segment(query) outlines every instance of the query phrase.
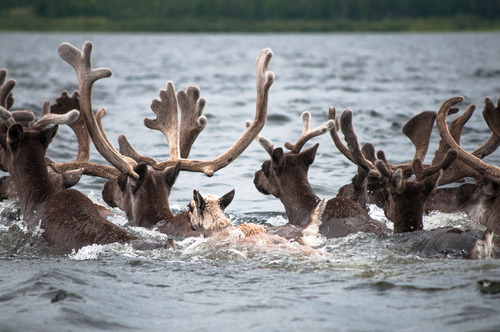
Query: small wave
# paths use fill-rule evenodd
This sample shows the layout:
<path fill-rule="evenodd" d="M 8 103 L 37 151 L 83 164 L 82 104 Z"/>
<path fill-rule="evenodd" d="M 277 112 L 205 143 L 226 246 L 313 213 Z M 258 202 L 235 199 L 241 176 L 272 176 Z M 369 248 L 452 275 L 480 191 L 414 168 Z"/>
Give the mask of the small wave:
<path fill-rule="evenodd" d="M 346 290 L 356 291 L 364 289 L 369 289 L 384 293 L 387 291 L 398 290 L 411 293 L 415 292 L 434 293 L 453 290 L 458 287 L 445 288 L 447 287 L 435 287 L 419 286 L 407 284 L 402 284 L 400 285 L 392 282 L 386 281 L 374 281 L 376 282 L 362 283 L 352 286 L 347 287 Z M 459 288 L 463 288 L 465 286 L 458 286 Z"/>
<path fill-rule="evenodd" d="M 282 114 L 278 114 L 274 113 L 275 114 L 269 114 L 267 120 L 268 123 L 272 123 L 277 124 L 289 122 L 291 121 L 290 117 L 286 115 Z"/>
<path fill-rule="evenodd" d="M 486 229 L 486 227 L 468 217 L 465 213 L 461 212 L 446 213 L 438 211 L 433 211 L 423 217 L 424 230 L 430 230 L 443 227 L 456 227 L 465 230 L 470 230 L 480 232 L 484 232 Z"/>
<path fill-rule="evenodd" d="M 369 210 L 369 214 L 372 219 L 379 221 L 385 224 L 389 229 L 393 229 L 393 224 L 385 215 L 383 208 L 381 208 L 374 204 L 369 204 L 368 206 Z"/>
<path fill-rule="evenodd" d="M 75 260 L 95 260 L 101 257 L 108 255 L 119 253 L 127 253 L 132 254 L 133 250 L 131 246 L 118 244 L 112 243 L 114 244 L 103 245 L 95 244 L 87 246 L 81 248 L 77 251 L 73 250 L 71 254 L 69 254 L 69 258 Z"/>
<path fill-rule="evenodd" d="M 482 78 L 493 78 L 500 77 L 500 69 L 487 69 L 479 68 L 474 71 L 474 76 Z"/>
<path fill-rule="evenodd" d="M 495 295 L 500 294 L 500 281 L 498 280 L 483 279 L 478 281 L 477 284 L 479 290 L 482 294 Z"/>
<path fill-rule="evenodd" d="M 174 250 L 170 249 L 162 249 L 142 250 L 136 249 L 130 244 L 111 243 L 111 244 L 102 245 L 96 244 L 91 245 L 80 248 L 78 251 L 74 250 L 68 255 L 69 259 L 81 261 L 86 260 L 96 260 L 106 258 L 110 258 L 114 259 L 120 257 L 126 258 L 162 260 L 170 257 L 170 253 Z"/>

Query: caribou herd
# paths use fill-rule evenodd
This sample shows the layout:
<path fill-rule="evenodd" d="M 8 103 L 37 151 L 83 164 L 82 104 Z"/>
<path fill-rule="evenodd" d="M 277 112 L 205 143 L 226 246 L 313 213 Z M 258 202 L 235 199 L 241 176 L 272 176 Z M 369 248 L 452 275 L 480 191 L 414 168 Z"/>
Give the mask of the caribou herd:
<path fill-rule="evenodd" d="M 0 70 L 0 168 L 9 174 L 0 180 L 0 198 L 18 200 L 24 222 L 31 228 L 40 227 L 48 244 L 63 252 L 70 252 L 91 244 L 127 243 L 139 249 L 167 248 L 174 243 L 140 238 L 108 220 L 110 210 L 94 203 L 78 190 L 71 189 L 83 175 L 108 179 L 102 190 L 102 199 L 110 206 L 123 210 L 130 222 L 141 227 L 152 228 L 171 237 L 202 237 L 256 246 L 272 247 L 309 254 L 321 254 L 317 249 L 325 239 L 342 237 L 359 232 L 373 233 L 381 237 L 389 237 L 399 233 L 422 235 L 412 248 L 416 254 L 429 255 L 454 252 L 466 259 L 496 258 L 495 233 L 500 233 L 500 167 L 485 163 L 482 159 L 496 150 L 500 144 L 500 99 L 496 106 L 491 99 L 485 98 L 483 117 L 491 132 L 490 138 L 473 152 L 467 152 L 460 145 L 461 133 L 476 107 L 472 104 L 459 116 L 448 124 L 447 116 L 459 112 L 455 105 L 465 100 L 462 96 L 454 97 L 444 102 L 438 112 L 424 111 L 411 118 L 401 129 L 416 147 L 413 159 L 403 164 L 394 165 L 389 163 L 383 151 L 377 151 L 371 142 L 360 146 L 353 124 L 353 110 L 346 109 L 338 115 L 332 106 L 328 111 L 328 122 L 311 130 L 311 115 L 307 111 L 302 114 L 303 131 L 296 143 L 285 142 L 283 147 L 277 147 L 268 139 L 259 135 L 267 120 L 269 90 L 274 81 L 274 73 L 268 70 L 273 53 L 270 49 L 263 49 L 256 59 L 256 85 L 257 91 L 255 120 L 247 122 L 245 131 L 226 152 L 209 160 L 189 159 L 191 147 L 208 122 L 203 114 L 205 99 L 200 97 L 200 90 L 193 86 L 176 92 L 173 83 L 169 82 L 150 106 L 156 119 L 143 119 L 147 128 L 160 131 L 166 138 L 169 149 L 169 160 L 157 160 L 136 151 L 124 135 L 119 136 L 118 150 L 108 138 L 102 121 L 107 111 L 103 108 L 95 112 L 92 103 L 92 91 L 95 81 L 112 75 L 108 68 L 93 68 L 91 62 L 92 43 L 86 41 L 81 50 L 68 43 L 60 44 L 58 51 L 60 57 L 75 69 L 79 89 L 71 94 L 64 90 L 52 105 L 47 101 L 43 104 L 41 117 L 37 120 L 31 110 L 13 110 L 15 80 L 7 79 L 7 70 Z M 288 225 L 276 227 L 264 227 L 258 224 L 246 223 L 236 226 L 224 215 L 224 210 L 234 198 L 234 190 L 220 197 L 201 194 L 195 187 L 187 210 L 174 215 L 169 204 L 169 194 L 181 171 L 198 172 L 210 176 L 239 157 L 254 140 L 258 141 L 269 157 L 254 174 L 254 185 L 259 192 L 276 197 L 282 202 L 288 219 Z M 351 182 L 340 189 L 336 197 L 322 199 L 316 195 L 308 180 L 308 168 L 315 160 L 318 144 L 303 150 L 305 142 L 328 132 L 339 152 L 358 167 Z M 481 236 L 454 226 L 424 231 L 423 216 L 430 211 L 452 212 L 460 211 L 487 228 Z M 78 144 L 76 160 L 60 163 L 45 156 L 48 146 L 55 139 L 59 125 L 67 124 L 75 133 Z M 435 125 L 441 140 L 430 165 L 424 162 Z M 372 218 L 368 210 L 374 205 L 380 207 L 394 226 L 391 230 L 383 223 Z M 91 143 L 109 165 L 90 162 Z"/>

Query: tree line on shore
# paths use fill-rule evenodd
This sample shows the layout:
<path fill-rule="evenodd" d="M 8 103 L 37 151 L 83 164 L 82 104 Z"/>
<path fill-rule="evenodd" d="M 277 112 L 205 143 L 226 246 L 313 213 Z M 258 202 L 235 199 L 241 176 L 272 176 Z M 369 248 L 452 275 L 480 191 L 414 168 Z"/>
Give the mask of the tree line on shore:
<path fill-rule="evenodd" d="M 133 26 L 134 22 L 141 21 L 143 26 L 148 19 L 152 22 L 169 19 L 176 23 L 180 20 L 191 21 L 192 25 L 196 25 L 196 21 L 222 20 L 252 22 L 285 21 L 319 21 L 323 22 L 342 21 L 385 21 L 435 19 L 434 20 L 455 18 L 466 21 L 472 19 L 476 22 L 487 21 L 498 21 L 498 13 L 500 13 L 500 0 L 342 0 L 140 0 L 69 0 L 65 1 L 55 0 L 1 0 L 0 17 L 13 20 L 30 17 L 39 19 L 60 20 L 69 18 L 90 19 L 100 18 L 102 22 L 108 23 L 129 21 Z"/>

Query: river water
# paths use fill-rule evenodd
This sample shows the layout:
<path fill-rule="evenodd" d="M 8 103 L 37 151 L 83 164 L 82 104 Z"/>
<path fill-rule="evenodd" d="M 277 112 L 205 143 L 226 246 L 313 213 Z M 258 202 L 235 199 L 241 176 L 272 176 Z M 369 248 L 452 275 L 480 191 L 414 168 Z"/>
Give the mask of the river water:
<path fill-rule="evenodd" d="M 312 331 L 416 331 L 427 330 L 454 331 L 498 331 L 500 327 L 500 264 L 497 260 L 473 261 L 444 257 L 425 258 L 407 252 L 405 235 L 383 239 L 363 233 L 329 241 L 318 249 L 324 254 L 317 257 L 215 244 L 202 239 L 177 239 L 178 250 L 137 251 L 122 245 L 90 246 L 70 255 L 59 255 L 46 246 L 39 233 L 27 232 L 15 201 L 0 202 L 0 331 L 86 331 L 90 330 L 193 331 L 291 331 L 308 329 Z M 30 108 L 39 114 L 44 99 L 53 102 L 63 89 L 71 91 L 77 88 L 75 71 L 57 56 L 57 46 L 66 41 L 80 48 L 87 39 L 93 42 L 93 67 L 109 67 L 114 76 L 98 81 L 94 87 L 94 108 L 107 107 L 108 113 L 103 122 L 112 143 L 123 132 L 139 152 L 162 160 L 168 158 L 168 149 L 164 136 L 143 126 L 143 117 L 155 118 L 149 104 L 170 80 L 178 90 L 196 84 L 208 102 L 204 112 L 209 123 L 194 145 L 190 157 L 194 159 L 211 159 L 221 154 L 234 143 L 245 130 L 245 121 L 255 117 L 255 59 L 261 49 L 269 47 L 275 52 L 270 67 L 277 77 L 270 91 L 268 121 L 261 134 L 272 140 L 276 147 L 299 138 L 301 131 L 300 113 L 310 111 L 314 127 L 326 122 L 328 106 L 354 110 L 354 125 L 361 143 L 370 141 L 395 164 L 412 160 L 414 149 L 400 129 L 408 119 L 424 110 L 437 110 L 446 99 L 459 95 L 467 97 L 461 111 L 471 102 L 479 107 L 463 134 L 461 145 L 471 152 L 490 135 L 481 115 L 484 97 L 489 96 L 496 100 L 500 94 L 499 33 L 397 34 L 73 34 L 1 33 L 0 66 L 9 70 L 8 78 L 17 80 L 14 109 Z M 253 186 L 253 175 L 268 154 L 255 142 L 234 162 L 210 178 L 198 173 L 181 173 L 169 198 L 175 211 L 183 211 L 196 187 L 204 194 L 223 194 L 236 187 L 236 197 L 226 211 L 235 223 L 246 221 L 275 225 L 287 222 L 283 207 L 275 197 L 261 195 Z M 310 182 L 319 197 L 332 197 L 357 171 L 336 149 L 328 135 L 322 135 L 307 144 L 321 143 L 315 161 L 309 172 Z M 482 227 L 462 214 L 433 213 L 424 217 L 425 229 L 451 225 L 482 232 Z M 62 127 L 47 154 L 56 161 L 68 161 L 76 155 L 76 142 L 70 129 Z M 98 202 L 104 180 L 84 176 L 76 188 Z M 110 220 L 145 238 L 162 238 L 162 234 L 130 225 L 119 209 Z M 430 161 L 438 140 L 434 131 L 426 162 Z M 372 216 L 392 226 L 379 209 L 371 209 Z M 485 160 L 500 165 L 498 152 Z M 92 161 L 105 162 L 93 149 Z"/>

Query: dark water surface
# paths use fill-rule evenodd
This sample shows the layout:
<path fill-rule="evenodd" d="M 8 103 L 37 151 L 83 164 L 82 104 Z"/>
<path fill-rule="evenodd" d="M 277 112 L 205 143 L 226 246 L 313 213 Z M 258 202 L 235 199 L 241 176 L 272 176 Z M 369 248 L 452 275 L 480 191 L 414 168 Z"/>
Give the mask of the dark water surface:
<path fill-rule="evenodd" d="M 406 253 L 405 235 L 382 239 L 363 233 L 329 241 L 321 247 L 322 257 L 302 257 L 291 253 L 260 251 L 196 239 L 178 240 L 178 250 L 139 252 L 123 245 L 91 246 L 64 257 L 47 248 L 38 232 L 27 232 L 14 201 L 0 203 L 0 331 L 82 331 L 95 330 L 190 331 L 228 331 L 239 330 L 268 331 L 321 330 L 388 331 L 500 331 L 500 263 L 496 261 L 470 261 L 448 258 L 427 259 Z M 461 145 L 470 152 L 486 140 L 490 133 L 481 116 L 484 96 L 496 100 L 500 94 L 500 35 L 496 33 L 452 34 L 264 34 L 260 35 L 234 34 L 43 34 L 1 33 L 0 66 L 9 70 L 8 78 L 16 79 L 14 109 L 29 108 L 39 113 L 44 99 L 53 102 L 63 89 L 71 91 L 77 87 L 75 71 L 56 55 L 60 42 L 69 42 L 80 48 L 87 39 L 93 42 L 93 67 L 109 67 L 114 76 L 98 81 L 94 88 L 94 107 L 109 110 L 103 124 L 112 142 L 123 132 L 139 152 L 162 160 L 168 158 L 168 147 L 162 134 L 144 127 L 143 117 L 155 118 L 149 106 L 169 80 L 179 89 L 196 84 L 208 102 L 204 112 L 209 123 L 194 145 L 190 157 L 196 159 L 213 159 L 231 146 L 245 130 L 245 121 L 255 117 L 255 59 L 261 49 L 269 46 L 274 53 L 270 68 L 277 77 L 270 91 L 269 120 L 261 133 L 279 146 L 299 138 L 302 129 L 300 113 L 311 111 L 313 128 L 325 122 L 329 105 L 354 110 L 354 125 L 361 143 L 369 141 L 384 150 L 391 163 L 407 162 L 413 158 L 413 145 L 400 131 L 406 120 L 424 110 L 437 110 L 446 99 L 460 94 L 466 97 L 462 110 L 471 102 L 479 107 L 463 134 Z M 210 178 L 194 173 L 181 173 L 170 196 L 172 206 L 179 212 L 188 204 L 195 187 L 205 194 L 223 194 L 236 187 L 236 196 L 227 211 L 235 223 L 246 221 L 273 224 L 285 223 L 283 206 L 277 199 L 260 194 L 253 186 L 253 175 L 268 154 L 255 142 L 234 162 Z M 307 146 L 320 142 L 319 152 L 309 173 L 312 186 L 319 197 L 333 197 L 357 170 L 339 153 L 328 135 L 314 138 Z M 49 156 L 61 162 L 76 156 L 76 142 L 70 129 L 62 127 L 48 151 Z M 434 213 L 424 217 L 425 229 L 451 225 L 480 231 L 484 228 L 461 214 Z M 100 203 L 103 180 L 85 177 L 76 187 Z M 144 237 L 163 238 L 162 234 L 130 225 L 118 209 L 112 221 Z M 438 143 L 435 131 L 427 157 L 429 162 Z M 372 215 L 390 225 L 380 210 L 372 209 Z M 499 166 L 499 152 L 485 160 Z M 93 150 L 92 160 L 104 162 L 102 158 Z"/>

